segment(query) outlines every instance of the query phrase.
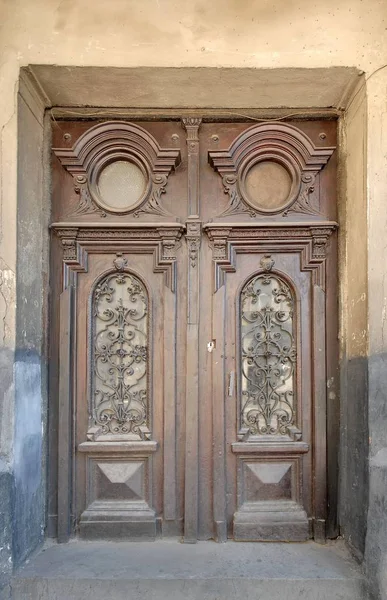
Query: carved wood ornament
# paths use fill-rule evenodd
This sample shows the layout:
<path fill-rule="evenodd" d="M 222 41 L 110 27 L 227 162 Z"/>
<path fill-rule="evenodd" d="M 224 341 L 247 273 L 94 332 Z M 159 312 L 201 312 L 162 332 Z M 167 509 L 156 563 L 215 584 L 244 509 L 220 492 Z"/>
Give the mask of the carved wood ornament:
<path fill-rule="evenodd" d="M 55 245 L 55 270 L 63 264 L 63 278 L 55 277 L 55 290 L 60 299 L 59 318 L 53 310 L 54 336 L 60 327 L 60 436 L 69 441 L 62 444 L 61 456 L 68 457 L 70 445 L 76 450 L 61 481 L 58 502 L 67 494 L 58 529 L 68 536 L 72 529 L 72 485 L 77 491 L 76 519 L 83 537 L 135 537 L 138 531 L 151 540 L 160 532 L 194 542 L 204 534 L 225 542 L 231 534 L 237 540 L 307 540 L 315 519 L 324 539 L 326 511 L 326 382 L 333 371 L 334 353 L 326 354 L 327 316 L 332 319 L 335 239 L 335 176 L 333 160 L 320 179 L 319 174 L 334 152 L 334 147 L 317 147 L 303 130 L 319 134 L 316 125 L 296 127 L 278 121 L 250 126 L 230 123 L 218 134 L 232 144 L 226 150 L 207 150 L 215 126 L 194 116 L 181 119 L 187 145 L 184 169 L 169 182 L 171 197 L 182 203 L 169 214 L 162 202 L 170 174 L 180 162 L 180 149 L 162 148 L 153 136 L 136 124 L 116 121 L 99 124 L 85 131 L 85 123 L 71 129 L 81 134 L 72 148 L 53 149 L 61 164 L 71 176 L 80 201 L 76 205 L 70 178 L 55 160 L 53 190 L 66 183 L 54 206 L 58 220 L 50 227 L 61 243 Z M 124 203 L 134 181 L 113 179 L 107 195 L 102 184 L 105 170 L 122 161 L 129 163 L 145 187 Z M 176 139 L 177 122 L 167 121 L 154 127 L 161 139 Z M 115 189 L 123 202 L 114 202 Z"/>
<path fill-rule="evenodd" d="M 214 290 L 218 290 L 224 283 L 224 273 L 236 271 L 236 253 L 253 253 L 282 251 L 292 253 L 296 252 L 300 254 L 300 265 L 302 271 L 311 271 L 313 275 L 313 282 L 325 290 L 325 263 L 327 246 L 332 233 L 337 227 L 336 222 L 324 222 L 320 225 L 305 224 L 259 227 L 244 223 L 207 223 L 203 228 L 207 234 L 212 245 L 215 270 Z"/>
<path fill-rule="evenodd" d="M 87 272 L 87 258 L 89 252 L 98 251 L 108 254 L 118 251 L 123 251 L 136 254 L 154 254 L 154 272 L 164 273 L 166 286 L 174 292 L 176 284 L 176 252 L 179 241 L 186 227 L 177 223 L 152 223 L 132 225 L 130 229 L 111 224 L 101 227 L 97 227 L 93 224 L 80 223 L 70 227 L 65 224 L 56 223 L 52 225 L 52 229 L 61 240 L 63 251 L 64 277 L 64 290 L 70 284 L 76 284 L 76 273 L 81 272 Z M 117 258 L 115 264 L 119 264 L 123 259 Z"/>
<path fill-rule="evenodd" d="M 104 218 L 108 213 L 117 214 L 124 214 L 131 213 L 136 217 L 146 213 L 166 217 L 172 216 L 162 205 L 161 198 L 165 192 L 170 172 L 177 167 L 180 162 L 180 149 L 161 148 L 155 139 L 145 130 L 136 124 L 116 121 L 99 124 L 90 129 L 79 138 L 71 149 L 63 148 L 54 148 L 53 150 L 63 166 L 73 177 L 75 190 L 80 198 L 78 207 L 72 216 L 91 213 L 95 213 Z M 126 207 L 116 208 L 106 204 L 101 194 L 98 183 L 102 171 L 109 165 L 117 161 L 126 161 L 137 166 L 142 174 L 145 181 L 145 188 L 136 202 Z"/>
<path fill-rule="evenodd" d="M 316 147 L 306 134 L 292 125 L 280 123 L 263 123 L 251 127 L 238 136 L 227 150 L 219 150 L 209 151 L 208 156 L 211 165 L 221 176 L 225 193 L 229 195 L 229 205 L 218 217 L 223 217 L 243 213 L 253 218 L 262 215 L 278 214 L 285 216 L 290 212 L 319 215 L 319 199 L 314 186 L 316 176 L 328 161 L 335 149 L 334 147 Z M 289 181 L 289 187 L 282 202 L 277 206 L 266 207 L 262 204 L 253 200 L 246 185 L 248 176 L 252 169 L 261 163 L 270 163 L 279 166 Z"/>

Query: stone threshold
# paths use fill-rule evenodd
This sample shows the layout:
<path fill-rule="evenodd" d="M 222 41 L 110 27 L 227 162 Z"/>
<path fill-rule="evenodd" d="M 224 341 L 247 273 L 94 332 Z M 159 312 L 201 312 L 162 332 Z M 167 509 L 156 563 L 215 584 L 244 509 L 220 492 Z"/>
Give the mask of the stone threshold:
<path fill-rule="evenodd" d="M 299 600 L 363 600 L 367 598 L 364 580 L 360 569 L 350 556 L 342 542 L 331 542 L 324 546 L 312 542 L 298 543 L 242 543 L 230 542 L 219 544 L 210 541 L 193 544 L 183 544 L 176 540 L 149 542 L 85 542 L 76 540 L 62 545 L 49 542 L 14 575 L 11 582 L 11 600 L 141 600 L 145 597 L 152 600 L 194 600 L 235 600 L 245 597 L 251 600 Z"/>

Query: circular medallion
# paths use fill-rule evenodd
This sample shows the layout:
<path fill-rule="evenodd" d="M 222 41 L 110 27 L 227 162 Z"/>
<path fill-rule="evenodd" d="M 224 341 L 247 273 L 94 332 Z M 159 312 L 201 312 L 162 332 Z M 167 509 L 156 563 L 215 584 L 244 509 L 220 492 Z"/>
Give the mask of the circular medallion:
<path fill-rule="evenodd" d="M 125 212 L 136 206 L 143 196 L 145 191 L 147 182 L 145 174 L 138 165 L 133 162 L 126 160 L 118 160 L 105 166 L 99 174 L 97 185 L 100 197 L 107 209 L 119 212 Z"/>
<path fill-rule="evenodd" d="M 250 205 L 259 210 L 266 212 L 275 212 L 280 210 L 286 206 L 292 189 L 292 178 L 289 172 L 284 166 L 273 160 L 263 160 L 252 165 L 248 170 L 244 179 L 244 188 Z"/>

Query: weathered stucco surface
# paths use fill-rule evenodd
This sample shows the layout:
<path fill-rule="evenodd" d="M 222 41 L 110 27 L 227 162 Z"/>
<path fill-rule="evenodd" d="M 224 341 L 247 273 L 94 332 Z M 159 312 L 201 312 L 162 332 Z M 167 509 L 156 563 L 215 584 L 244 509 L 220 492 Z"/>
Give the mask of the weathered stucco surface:
<path fill-rule="evenodd" d="M 192 0 L 185 2 L 174 0 L 113 0 L 109 2 L 96 0 L 36 0 L 33 4 L 27 0 L 0 0 L 0 101 L 2 222 L 8 225 L 2 232 L 1 256 L 11 269 L 15 267 L 16 119 L 16 97 L 19 68 L 28 64 L 50 64 L 88 66 L 175 66 L 253 67 L 258 68 L 356 66 L 369 74 L 387 61 L 387 11 L 384 0 L 345 0 L 339 3 L 335 0 L 248 0 Z"/>
<path fill-rule="evenodd" d="M 387 8 L 385 0 L 247 0 L 193 0 L 184 3 L 174 0 L 34 0 L 0 0 L 0 407 L 0 466 L 1 506 L 9 505 L 15 490 L 13 472 L 20 483 L 17 510 L 36 519 L 37 529 L 26 533 L 15 551 L 23 558 L 39 539 L 42 509 L 40 470 L 23 472 L 26 453 L 35 463 L 44 460 L 43 422 L 44 418 L 44 396 L 38 391 L 45 387 L 41 351 L 44 341 L 43 286 L 47 276 L 43 260 L 41 272 L 27 280 L 17 280 L 18 259 L 28 268 L 26 252 L 31 235 L 37 234 L 42 243 L 45 233 L 29 228 L 39 223 L 39 211 L 44 210 L 42 197 L 30 193 L 31 211 L 17 215 L 17 189 L 28 196 L 29 170 L 18 169 L 18 136 L 25 126 L 34 131 L 33 145 L 42 158 L 42 125 L 27 105 L 18 110 L 18 81 L 20 68 L 29 64 L 101 67 L 218 67 L 267 69 L 356 67 L 365 73 L 342 124 L 344 140 L 342 198 L 348 198 L 341 208 L 341 222 L 346 235 L 342 235 L 341 256 L 342 357 L 348 363 L 343 382 L 348 386 L 342 416 L 347 425 L 342 438 L 357 451 L 341 456 L 346 469 L 341 489 L 343 495 L 354 500 L 342 512 L 352 546 L 361 554 L 364 546 L 365 522 L 361 520 L 368 511 L 368 532 L 365 550 L 368 570 L 376 588 L 386 593 L 387 519 L 385 515 L 387 479 L 386 441 L 387 421 L 387 279 L 386 211 L 387 170 L 387 69 L 381 69 L 387 62 Z M 0 522 L 0 533 L 5 540 L 0 555 L 0 571 L 8 572 L 12 566 L 11 539 L 8 522 Z M 286 79 L 278 78 L 278 96 L 286 97 Z M 31 249 L 33 264 L 39 264 L 39 249 Z M 31 411 L 31 420 L 23 448 L 23 433 Z M 22 298 L 33 298 L 33 303 L 22 309 Z M 16 327 L 16 285 L 18 289 L 19 314 Z M 107 97 L 97 88 L 94 97 Z M 371 462 L 367 463 L 368 437 Z M 31 187 L 36 191 L 43 181 Z M 283 102 L 291 108 L 291 99 Z M 35 513 L 40 502 L 41 514 Z M 361 400 L 368 396 L 368 405 Z"/>
<path fill-rule="evenodd" d="M 341 164 L 339 173 L 340 191 L 339 213 L 340 229 L 339 273 L 340 285 L 340 317 L 341 411 L 340 511 L 341 530 L 352 550 L 361 559 L 364 552 L 368 499 L 368 414 L 366 398 L 367 394 L 367 350 L 368 336 L 367 315 L 368 305 L 367 282 L 367 205 L 366 182 L 367 142 L 367 106 L 366 91 L 364 80 L 359 82 L 348 108 L 340 123 L 340 140 Z"/>

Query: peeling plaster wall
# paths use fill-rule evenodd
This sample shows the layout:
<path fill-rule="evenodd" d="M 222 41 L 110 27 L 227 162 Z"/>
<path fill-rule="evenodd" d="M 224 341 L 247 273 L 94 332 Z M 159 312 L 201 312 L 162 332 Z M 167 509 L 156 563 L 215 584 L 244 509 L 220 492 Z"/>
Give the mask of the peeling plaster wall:
<path fill-rule="evenodd" d="M 370 455 L 369 476 L 370 480 L 369 493 L 368 526 L 366 542 L 366 565 L 370 581 L 375 591 L 379 589 L 380 598 L 387 598 L 387 241 L 386 237 L 387 227 L 387 70 L 383 70 L 370 80 L 368 88 L 368 158 L 367 177 L 368 199 L 368 282 L 369 308 L 368 312 L 369 344 L 368 352 L 369 358 L 368 377 L 369 381 L 368 410 L 369 443 Z"/>
<path fill-rule="evenodd" d="M 29 248 L 33 253 L 33 265 L 38 264 L 44 247 L 44 234 L 28 226 L 36 226 L 42 199 L 31 195 L 31 214 L 22 216 L 26 227 L 17 247 L 17 189 L 29 182 L 21 180 L 17 170 L 18 136 L 27 125 L 17 117 L 19 68 L 31 64 L 45 64 L 129 67 L 134 66 L 195 66 L 268 68 L 356 66 L 372 79 L 367 82 L 368 103 L 363 102 L 355 115 L 355 103 L 349 133 L 354 147 L 363 142 L 356 135 L 356 128 L 368 123 L 368 176 L 362 209 L 367 214 L 369 227 L 369 281 L 350 280 L 366 259 L 367 249 L 358 241 L 363 235 L 358 221 L 346 250 L 346 281 L 349 286 L 350 317 L 343 330 L 343 345 L 348 358 L 364 360 L 364 370 L 368 369 L 370 409 L 365 429 L 360 424 L 368 415 L 362 414 L 350 429 L 352 439 L 369 428 L 372 455 L 366 554 L 370 572 L 375 578 L 375 587 L 387 585 L 381 572 L 387 555 L 387 532 L 380 526 L 386 485 L 385 434 L 387 421 L 385 391 L 387 343 L 385 332 L 387 285 L 385 278 L 387 260 L 385 243 L 387 150 L 386 119 L 387 71 L 373 72 L 387 62 L 387 9 L 384 0 L 291 0 L 194 0 L 184 3 L 171 0 L 93 0 L 0 0 L 0 384 L 0 501 L 3 508 L 11 505 L 15 482 L 22 494 L 18 506 L 23 519 L 36 518 L 36 529 L 13 545 L 20 560 L 40 541 L 44 500 L 44 468 L 25 472 L 19 458 L 30 452 L 35 466 L 44 460 L 44 371 L 41 330 L 44 324 L 43 288 L 46 284 L 43 257 L 42 267 L 31 282 L 17 280 L 16 264 L 27 251 L 28 234 L 36 234 L 42 246 Z M 9 573 L 12 563 L 10 523 L 5 516 L 0 523 L 0 534 L 4 539 L 0 556 L 0 573 Z M 36 331 L 25 329 L 28 312 L 18 315 L 18 331 L 16 327 L 16 284 L 19 298 L 37 295 L 37 304 L 27 308 Z M 367 486 L 359 478 L 353 506 L 343 516 L 354 524 L 357 518 L 357 503 Z M 348 214 L 360 201 L 347 172 Z M 361 554 L 364 532 L 358 531 L 352 542 Z M 351 494 L 351 472 L 350 467 L 341 493 Z M 34 134 L 40 157 L 42 128 L 40 123 Z M 23 448 L 22 435 L 30 417 L 27 447 Z M 352 154 L 354 169 L 363 167 L 356 152 Z M 369 300 L 362 300 L 362 285 L 369 286 Z M 358 372 L 355 367 L 352 375 L 348 375 L 354 388 L 358 387 L 354 379 Z M 364 334 L 369 320 L 369 342 Z M 364 454 L 358 472 L 365 467 Z M 364 240 L 368 222 L 364 219 Z"/>
<path fill-rule="evenodd" d="M 92 65 L 125 67 L 136 66 L 176 66 L 253 67 L 257 68 L 355 66 L 369 74 L 387 61 L 387 11 L 384 0 L 316 0 L 312 3 L 308 0 L 192 0 L 185 2 L 174 0 L 112 0 L 95 0 L 35 0 L 33 4 L 27 0 L 0 0 L 0 118 L 1 204 L 3 228 L 0 255 L 13 271 L 15 266 L 16 146 L 16 99 L 19 68 L 28 64 Z"/>
<path fill-rule="evenodd" d="M 367 311 L 368 307 L 367 282 L 367 198 L 366 177 L 367 155 L 367 105 L 366 90 L 363 77 L 354 93 L 348 108 L 340 124 L 340 134 L 341 171 L 339 175 L 341 201 L 339 205 L 340 238 L 339 251 L 340 304 L 341 324 L 340 338 L 341 342 L 341 388 L 340 395 L 341 405 L 340 500 L 340 514 L 341 532 L 357 557 L 361 560 L 364 552 L 368 502 L 368 413 L 367 398 L 368 363 L 367 359 L 368 341 Z"/>

